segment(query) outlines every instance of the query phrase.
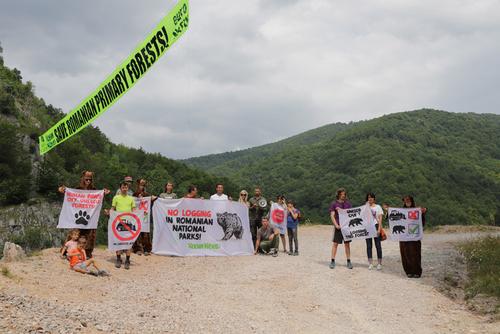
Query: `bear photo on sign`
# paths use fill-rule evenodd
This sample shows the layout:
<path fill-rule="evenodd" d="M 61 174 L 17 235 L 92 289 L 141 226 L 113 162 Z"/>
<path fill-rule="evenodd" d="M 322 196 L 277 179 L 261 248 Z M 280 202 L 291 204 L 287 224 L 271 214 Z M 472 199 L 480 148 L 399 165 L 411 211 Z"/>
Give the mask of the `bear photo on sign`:
<path fill-rule="evenodd" d="M 218 224 L 222 227 L 224 233 L 224 237 L 220 240 L 228 240 L 234 235 L 236 239 L 241 239 L 243 236 L 244 228 L 243 230 L 242 222 L 239 216 L 235 213 L 223 212 L 225 213 L 217 213 L 217 220 Z"/>

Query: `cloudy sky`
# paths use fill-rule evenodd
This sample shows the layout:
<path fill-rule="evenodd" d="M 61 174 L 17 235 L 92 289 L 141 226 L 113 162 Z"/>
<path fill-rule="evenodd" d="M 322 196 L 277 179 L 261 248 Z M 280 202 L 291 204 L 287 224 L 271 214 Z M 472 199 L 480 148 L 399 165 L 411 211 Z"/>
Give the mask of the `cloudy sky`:
<path fill-rule="evenodd" d="M 274 141 L 329 123 L 368 119 L 390 113 L 427 107 L 457 112 L 500 113 L 500 95 L 497 90 L 500 78 L 500 1 L 496 0 L 429 0 L 348 1 L 320 0 L 190 0 L 190 28 L 134 88 L 95 122 L 112 141 L 160 153 L 173 158 L 183 158 L 251 147 Z M 174 4 L 174 0 L 134 1 L 114 0 L 60 1 L 50 0 L 2 0 L 0 7 L 0 39 L 6 64 L 21 69 L 24 80 L 32 81 L 38 96 L 67 112 L 95 89 L 152 29 Z"/>

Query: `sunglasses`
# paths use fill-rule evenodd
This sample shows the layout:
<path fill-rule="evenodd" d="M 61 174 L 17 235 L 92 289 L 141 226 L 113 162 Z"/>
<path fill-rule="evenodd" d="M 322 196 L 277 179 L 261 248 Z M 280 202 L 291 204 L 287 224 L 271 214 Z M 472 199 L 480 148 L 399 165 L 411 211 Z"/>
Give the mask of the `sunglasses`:
<path fill-rule="evenodd" d="M 93 180 L 91 179 L 85 179 L 85 181 L 91 182 Z"/>

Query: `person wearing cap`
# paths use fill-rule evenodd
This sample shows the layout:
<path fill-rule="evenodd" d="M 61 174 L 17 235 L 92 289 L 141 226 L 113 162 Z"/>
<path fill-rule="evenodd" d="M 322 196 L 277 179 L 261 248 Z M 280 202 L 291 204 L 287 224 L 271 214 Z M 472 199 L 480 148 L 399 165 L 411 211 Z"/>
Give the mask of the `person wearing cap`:
<path fill-rule="evenodd" d="M 128 184 L 128 188 L 127 195 L 132 196 L 133 196 L 133 192 L 134 193 L 132 189 L 133 179 L 131 176 L 125 176 L 122 182 L 124 182 Z M 121 191 L 121 190 L 122 189 L 118 188 L 115 195 L 120 195 Z"/>

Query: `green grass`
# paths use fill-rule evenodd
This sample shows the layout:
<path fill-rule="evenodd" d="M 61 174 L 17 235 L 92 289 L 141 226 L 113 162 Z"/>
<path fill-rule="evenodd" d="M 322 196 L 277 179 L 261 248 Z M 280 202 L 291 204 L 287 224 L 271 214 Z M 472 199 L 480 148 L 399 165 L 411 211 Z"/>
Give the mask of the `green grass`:
<path fill-rule="evenodd" d="M 3 266 L 1 269 L 1 271 L 2 275 L 10 279 L 13 279 L 14 277 L 14 276 L 6 266 Z"/>
<path fill-rule="evenodd" d="M 466 298 L 472 298 L 479 294 L 484 294 L 500 298 L 500 236 L 490 236 L 464 243 L 459 246 L 459 249 L 466 259 L 469 280 L 466 286 Z"/>

